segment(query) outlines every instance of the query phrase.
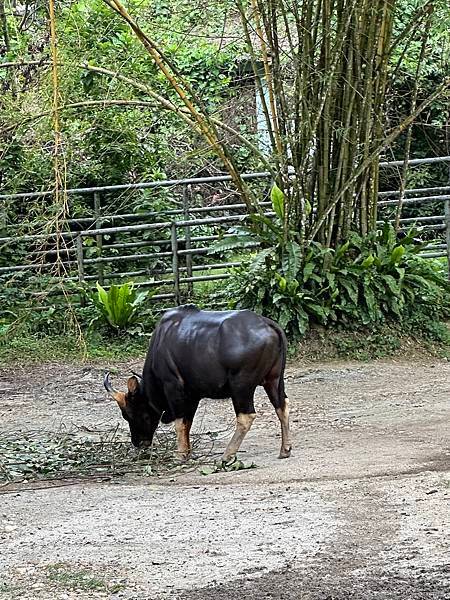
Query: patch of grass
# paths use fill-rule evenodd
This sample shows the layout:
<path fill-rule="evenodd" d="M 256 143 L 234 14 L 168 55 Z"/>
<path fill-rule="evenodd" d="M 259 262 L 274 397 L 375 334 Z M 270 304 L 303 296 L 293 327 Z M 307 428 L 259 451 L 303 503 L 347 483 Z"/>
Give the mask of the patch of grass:
<path fill-rule="evenodd" d="M 413 327 L 394 323 L 359 328 L 354 330 L 334 329 L 319 326 L 313 327 L 299 344 L 290 346 L 290 355 L 300 360 L 317 361 L 342 359 L 347 360 L 358 360 L 365 361 L 385 358 L 417 355 L 444 358 L 450 358 L 450 328 L 444 323 L 430 321 L 427 325 L 427 329 L 421 328 L 415 335 Z"/>
<path fill-rule="evenodd" d="M 124 587 L 119 584 L 108 584 L 105 578 L 85 568 L 74 568 L 69 565 L 62 563 L 55 563 L 57 564 L 47 565 L 46 574 L 48 581 L 55 584 L 64 589 L 75 591 L 105 591 L 113 593 L 120 591 Z"/>
<path fill-rule="evenodd" d="M 214 309 L 214 304 L 220 302 L 224 302 L 229 299 L 225 296 L 225 288 L 224 283 L 228 280 L 218 280 L 202 281 L 194 283 L 194 289 L 192 297 L 190 301 L 196 304 L 201 308 L 210 309 Z M 214 270 L 207 270 L 194 272 L 194 276 L 209 275 L 217 275 L 230 273 L 228 269 L 216 269 Z"/>
<path fill-rule="evenodd" d="M 350 358 L 364 361 L 372 359 L 377 359 L 395 355 L 402 345 L 402 342 L 398 335 L 390 331 L 380 332 L 375 331 L 367 334 L 344 334 L 337 335 L 334 341 L 335 347 L 341 356 L 345 358 Z"/>
<path fill-rule="evenodd" d="M 0 598 L 10 599 L 18 597 L 23 595 L 24 591 L 22 587 L 16 584 L 4 581 L 0 581 Z"/>
<path fill-rule="evenodd" d="M 19 335 L 15 336 L 8 336 L 0 345 L 0 362 L 6 363 L 19 361 L 32 362 L 41 362 L 57 360 L 68 358 L 75 358 L 81 355 L 81 349 L 77 344 L 76 340 L 71 337 L 61 336 L 50 336 Z"/>
<path fill-rule="evenodd" d="M 90 333 L 85 337 L 86 358 L 110 358 L 116 360 L 130 359 L 145 356 L 148 349 L 150 335 L 143 335 L 137 336 L 126 334 L 115 336 L 103 335 L 99 333 Z"/>
<path fill-rule="evenodd" d="M 318 326 L 312 328 L 300 343 L 290 345 L 290 355 L 311 360 L 351 359 L 364 361 L 395 356 L 402 352 L 414 351 L 426 355 L 450 359 L 450 329 L 448 324 L 433 321 L 429 321 L 414 332 L 414 323 L 408 326 L 407 333 L 402 325 L 388 324 L 356 329 L 352 331 L 329 328 Z M 7 365 L 13 363 L 42 363 L 46 362 L 94 359 L 107 359 L 118 361 L 144 357 L 148 348 L 149 336 L 133 336 L 129 335 L 113 336 L 92 332 L 81 341 L 73 335 L 48 336 L 18 335 L 0 344 L 0 365 Z"/>
<path fill-rule="evenodd" d="M 305 335 L 300 343 L 290 343 L 289 354 L 310 360 L 325 360 L 340 359 L 367 360 L 394 356 L 404 351 L 414 350 L 424 355 L 450 358 L 450 325 L 438 320 L 436 315 L 415 311 L 400 322 L 390 320 L 365 326 L 328 326 L 314 325 Z M 0 365 L 23 363 L 37 363 L 103 359 L 114 361 L 123 361 L 145 357 L 154 320 L 145 320 L 126 333 L 114 334 L 106 328 L 88 329 L 81 337 L 69 319 L 63 328 L 54 326 L 57 317 L 50 315 L 50 322 L 36 331 L 23 320 L 11 326 L 0 328 Z M 200 307 L 221 309 L 224 306 L 215 306 L 214 302 L 223 301 L 223 296 L 211 302 L 201 286 L 215 286 L 223 291 L 223 280 L 198 284 L 204 297 L 200 297 L 196 285 L 193 301 Z"/>
<path fill-rule="evenodd" d="M 0 342 L 0 364 L 5 364 L 21 362 L 28 363 L 104 358 L 109 358 L 115 360 L 126 360 L 144 356 L 148 348 L 148 336 L 134 336 L 128 335 L 114 336 L 93 332 L 82 338 L 77 337 L 73 332 L 63 335 L 34 335 L 23 332 L 17 335 L 9 336 Z"/>

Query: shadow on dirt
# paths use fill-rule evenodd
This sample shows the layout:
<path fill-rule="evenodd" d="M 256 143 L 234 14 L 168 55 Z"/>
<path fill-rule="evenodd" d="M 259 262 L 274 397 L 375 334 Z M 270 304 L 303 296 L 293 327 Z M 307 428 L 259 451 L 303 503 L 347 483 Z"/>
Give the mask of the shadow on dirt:
<path fill-rule="evenodd" d="M 412 567 L 410 576 L 396 572 L 395 568 L 391 571 L 368 567 L 356 569 L 357 561 L 352 561 L 352 569 L 338 555 L 325 558 L 315 568 L 311 563 L 307 570 L 285 568 L 281 571 L 269 572 L 257 578 L 240 579 L 228 584 L 221 584 L 184 593 L 177 600 L 228 600 L 233 597 L 242 600 L 260 600 L 272 598 L 278 600 L 428 600 L 448 600 L 450 564 L 430 570 L 418 570 Z"/>

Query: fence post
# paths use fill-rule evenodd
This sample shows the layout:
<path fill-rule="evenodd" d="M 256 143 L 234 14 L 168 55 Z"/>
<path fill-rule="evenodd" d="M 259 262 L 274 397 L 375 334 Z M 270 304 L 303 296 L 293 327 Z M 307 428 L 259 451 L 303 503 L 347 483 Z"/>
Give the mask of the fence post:
<path fill-rule="evenodd" d="M 171 223 L 171 241 L 172 263 L 172 269 L 174 280 L 174 288 L 175 302 L 178 306 L 180 303 L 180 292 L 179 273 L 178 250 L 177 223 L 175 221 Z"/>
<path fill-rule="evenodd" d="M 83 250 L 82 236 L 79 234 L 76 238 L 76 250 L 78 273 L 78 277 L 80 284 L 83 284 L 85 280 Z M 83 308 L 85 304 L 84 294 L 82 291 L 80 294 L 80 304 Z"/>
<path fill-rule="evenodd" d="M 94 194 L 94 204 L 95 226 L 96 229 L 100 229 L 102 226 L 101 211 L 101 197 L 100 193 L 96 192 Z M 97 269 L 98 280 L 101 285 L 105 284 L 104 283 L 104 270 L 103 263 L 97 263 Z M 97 234 L 96 237 L 97 253 L 100 258 L 102 256 L 103 238 L 102 234 Z"/>
<path fill-rule="evenodd" d="M 450 281 L 450 200 L 446 200 L 445 203 L 445 215 L 446 237 L 447 255 L 448 265 L 448 276 Z"/>
<path fill-rule="evenodd" d="M 82 240 L 82 236 L 77 234 L 76 241 L 77 266 L 78 268 L 78 278 L 81 284 L 85 281 L 84 271 L 83 247 Z"/>
<path fill-rule="evenodd" d="M 191 195 L 191 185 L 183 187 L 183 208 L 184 220 L 188 221 L 190 218 L 189 212 Z M 185 227 L 185 249 L 190 251 L 191 247 L 191 229 L 189 225 Z M 187 277 L 192 277 L 192 256 L 189 252 L 185 255 L 186 265 Z M 188 282 L 187 287 L 188 291 L 188 295 L 191 296 L 193 292 L 193 282 Z"/>

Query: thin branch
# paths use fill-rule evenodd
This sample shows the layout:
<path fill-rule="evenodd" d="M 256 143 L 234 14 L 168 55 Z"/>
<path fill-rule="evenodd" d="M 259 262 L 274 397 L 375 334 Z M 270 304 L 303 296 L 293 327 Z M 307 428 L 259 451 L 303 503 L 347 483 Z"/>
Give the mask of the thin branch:
<path fill-rule="evenodd" d="M 196 129 L 196 124 L 189 118 L 189 114 L 185 107 L 178 106 L 155 92 L 149 86 L 130 78 L 115 71 L 85 63 L 71 64 L 71 66 L 98 74 L 107 76 L 127 84 L 143 92 L 155 100 L 160 107 L 175 113 L 191 128 Z M 273 167 L 256 146 L 238 131 L 232 127 L 213 116 L 210 116 L 211 121 L 218 127 L 231 134 L 251 151 L 271 174 L 275 179 L 276 175 Z M 49 64 L 49 62 L 35 61 L 22 61 L 18 62 L 12 62 L 0 63 L 0 69 L 7 68 L 18 68 L 26 66 L 38 65 L 40 66 Z M 44 117 L 50 113 L 45 112 L 25 120 L 17 124 L 12 125 L 2 129 L 0 133 L 4 134 L 12 130 L 37 118 Z M 117 100 L 118 105 L 126 101 L 121 100 Z M 106 100 L 100 100 L 100 105 Z M 66 64 L 59 61 L 59 65 Z M 69 105 L 66 105 L 62 108 L 66 109 Z"/>
<path fill-rule="evenodd" d="M 405 145 L 404 160 L 402 171 L 402 175 L 400 179 L 400 185 L 398 202 L 395 219 L 395 230 L 399 231 L 406 185 L 406 179 L 408 171 L 408 166 L 412 137 L 412 123 L 407 130 Z M 432 11 L 429 11 L 427 20 L 423 36 L 419 58 L 416 67 L 413 88 L 413 93 L 411 103 L 411 110 L 414 111 L 416 107 L 419 89 L 419 77 L 426 50 L 428 39 L 429 30 L 431 23 L 431 19 Z"/>
<path fill-rule="evenodd" d="M 109 7 L 126 21 L 144 47 L 152 58 L 154 62 L 176 93 L 191 115 L 192 120 L 196 123 L 201 133 L 227 169 L 243 200 L 249 212 L 261 211 L 258 201 L 246 183 L 242 178 L 235 164 L 226 147 L 219 139 L 215 126 L 211 121 L 201 102 L 192 91 L 189 85 L 179 72 L 167 58 L 155 43 L 140 27 L 133 19 L 124 6 L 117 0 L 103 0 Z"/>

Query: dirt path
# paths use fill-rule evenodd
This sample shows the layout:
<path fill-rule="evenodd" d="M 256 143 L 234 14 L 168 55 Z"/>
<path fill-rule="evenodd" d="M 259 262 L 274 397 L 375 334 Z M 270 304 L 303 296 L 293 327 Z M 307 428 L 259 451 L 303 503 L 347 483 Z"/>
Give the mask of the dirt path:
<path fill-rule="evenodd" d="M 166 480 L 125 478 L 114 483 L 70 485 L 53 489 L 31 490 L 25 485 L 0 496 L 0 598 L 47 599 L 121 598 L 131 600 L 181 599 L 186 600 L 272 598 L 287 600 L 444 600 L 450 590 L 450 482 L 449 478 L 450 368 L 448 361 L 414 361 L 319 365 L 307 369 L 291 364 L 287 376 L 287 389 L 291 400 L 294 452 L 290 460 L 278 461 L 279 430 L 270 405 L 261 392 L 257 397 L 258 417 L 243 446 L 242 459 L 255 462 L 259 469 L 203 476 L 195 472 Z M 0 416 L 2 432 L 57 428 L 60 424 L 92 427 L 122 422 L 115 406 L 106 399 L 101 387 L 102 366 L 50 366 L 0 372 Z M 230 401 L 211 401 L 200 406 L 196 429 L 223 429 L 234 420 Z M 124 381 L 129 368 L 140 368 L 138 363 L 117 366 L 119 380 Z"/>

